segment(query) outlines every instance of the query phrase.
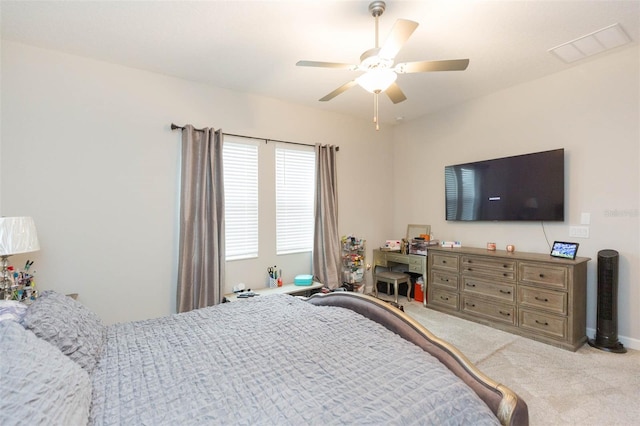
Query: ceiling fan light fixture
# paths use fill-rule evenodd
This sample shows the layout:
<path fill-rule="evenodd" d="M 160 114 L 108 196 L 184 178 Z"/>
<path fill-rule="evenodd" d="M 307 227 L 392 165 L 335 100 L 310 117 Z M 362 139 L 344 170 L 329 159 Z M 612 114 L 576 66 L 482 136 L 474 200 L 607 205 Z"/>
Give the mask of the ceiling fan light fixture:
<path fill-rule="evenodd" d="M 396 81 L 397 75 L 395 72 L 389 69 L 373 69 L 363 74 L 356 79 L 356 82 L 364 89 L 371 93 L 378 93 L 383 92 Z"/>
<path fill-rule="evenodd" d="M 343 69 L 363 72 L 360 76 L 346 83 L 319 99 L 321 102 L 329 101 L 357 84 L 369 92 L 374 94 L 374 123 L 379 131 L 378 109 L 379 105 L 379 94 L 384 92 L 394 105 L 408 99 L 396 82 L 398 73 L 416 73 L 438 71 L 446 71 L 465 70 L 469 63 L 467 59 L 409 62 L 394 65 L 396 56 L 419 25 L 419 23 L 405 19 L 397 19 L 382 47 L 379 42 L 379 18 L 385 10 L 386 6 L 384 1 L 377 0 L 370 3 L 369 10 L 375 21 L 375 47 L 366 51 L 360 56 L 360 65 L 353 65 L 342 63 L 311 61 L 297 61 L 296 66 L 304 66 Z"/>

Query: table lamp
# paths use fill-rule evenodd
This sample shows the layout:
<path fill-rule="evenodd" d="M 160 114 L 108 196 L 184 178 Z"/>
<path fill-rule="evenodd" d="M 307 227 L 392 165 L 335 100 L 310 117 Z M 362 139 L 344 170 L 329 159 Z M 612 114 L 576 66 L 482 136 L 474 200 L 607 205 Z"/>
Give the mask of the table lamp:
<path fill-rule="evenodd" d="M 11 300 L 11 281 L 8 274 L 8 257 L 12 255 L 37 251 L 40 249 L 34 222 L 31 217 L 0 217 L 0 255 L 2 271 L 1 275 L 0 290 L 4 291 L 4 300 Z"/>

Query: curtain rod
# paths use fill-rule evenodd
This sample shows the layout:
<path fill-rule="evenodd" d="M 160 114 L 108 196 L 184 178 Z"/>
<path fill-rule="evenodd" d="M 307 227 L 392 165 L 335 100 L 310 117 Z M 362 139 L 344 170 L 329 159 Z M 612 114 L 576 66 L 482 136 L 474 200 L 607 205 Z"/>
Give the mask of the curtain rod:
<path fill-rule="evenodd" d="M 271 142 L 275 142 L 289 144 L 304 146 L 314 146 L 316 145 L 297 142 L 286 141 L 274 139 L 264 138 L 260 138 L 256 137 L 237 134 L 227 133 L 223 133 L 223 135 L 243 138 L 250 139 L 258 140 L 262 140 L 266 143 Z M 184 126 L 179 126 L 173 123 L 171 125 L 171 130 L 184 129 Z M 196 131 L 200 131 L 201 133 L 205 129 L 193 129 Z M 339 151 L 339 147 L 337 146 L 335 151 Z"/>

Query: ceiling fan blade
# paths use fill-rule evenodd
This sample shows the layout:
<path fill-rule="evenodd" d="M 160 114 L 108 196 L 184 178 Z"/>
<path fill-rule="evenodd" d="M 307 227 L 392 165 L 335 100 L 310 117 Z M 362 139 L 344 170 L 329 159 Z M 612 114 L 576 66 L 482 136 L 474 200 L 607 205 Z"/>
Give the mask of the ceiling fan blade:
<path fill-rule="evenodd" d="M 421 72 L 444 71 L 458 71 L 465 70 L 469 64 L 469 59 L 456 59 L 454 60 L 425 61 L 401 63 L 397 64 L 394 69 L 397 73 L 416 73 Z"/>
<path fill-rule="evenodd" d="M 332 99 L 338 95 L 344 92 L 352 87 L 357 84 L 355 80 L 353 80 L 336 89 L 319 100 L 320 101 L 328 101 Z"/>
<path fill-rule="evenodd" d="M 393 59 L 397 54 L 415 30 L 419 24 L 413 21 L 402 19 L 398 19 L 395 23 L 389 35 L 380 49 L 379 56 L 385 59 Z"/>
<path fill-rule="evenodd" d="M 394 82 L 387 88 L 385 92 L 393 103 L 396 104 L 401 102 L 407 99 L 405 95 L 398 85 L 398 84 Z"/>
<path fill-rule="evenodd" d="M 324 68 L 345 69 L 349 69 L 353 70 L 357 69 L 357 65 L 330 62 L 312 61 L 301 60 L 296 63 L 297 66 L 320 67 Z"/>

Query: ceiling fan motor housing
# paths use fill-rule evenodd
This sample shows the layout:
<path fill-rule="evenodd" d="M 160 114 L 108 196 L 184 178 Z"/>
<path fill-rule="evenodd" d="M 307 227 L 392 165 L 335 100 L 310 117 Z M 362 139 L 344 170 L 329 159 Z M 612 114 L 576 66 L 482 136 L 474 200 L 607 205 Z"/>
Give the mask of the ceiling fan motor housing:
<path fill-rule="evenodd" d="M 383 58 L 379 56 L 380 48 L 372 48 L 363 53 L 360 58 L 361 63 L 358 67 L 359 70 L 365 71 L 375 69 L 390 69 L 393 65 L 393 59 Z"/>
<path fill-rule="evenodd" d="M 382 15 L 386 8 L 386 5 L 384 1 L 374 1 L 370 4 L 368 9 L 372 16 L 375 17 Z"/>

